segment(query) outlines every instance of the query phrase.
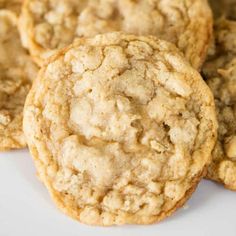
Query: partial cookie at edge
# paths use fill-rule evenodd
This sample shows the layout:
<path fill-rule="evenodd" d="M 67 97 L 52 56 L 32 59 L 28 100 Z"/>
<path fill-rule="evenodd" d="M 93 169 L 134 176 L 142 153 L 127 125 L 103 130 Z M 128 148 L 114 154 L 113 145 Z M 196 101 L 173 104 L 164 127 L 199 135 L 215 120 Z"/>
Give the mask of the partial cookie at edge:
<path fill-rule="evenodd" d="M 215 55 L 208 59 L 203 68 L 203 74 L 214 95 L 215 99 L 219 125 L 218 136 L 218 140 L 215 148 L 212 154 L 213 156 L 213 161 L 208 170 L 207 177 L 218 182 L 223 184 L 227 189 L 236 190 L 236 46 L 235 42 L 236 32 L 236 21 L 231 21 L 223 18 L 218 20 L 215 26 L 216 48 Z"/>
<path fill-rule="evenodd" d="M 23 109 L 25 99 L 31 85 L 31 79 L 36 78 L 37 66 L 32 61 L 26 50 L 22 47 L 16 25 L 17 25 L 17 17 L 13 12 L 6 10 L 0 10 L 0 151 L 3 151 L 12 149 L 25 147 L 26 144 L 22 129 Z"/>
<path fill-rule="evenodd" d="M 212 14 L 208 4 L 207 0 L 186 0 L 182 1 L 176 0 L 157 0 L 151 1 L 141 0 L 136 2 L 129 0 L 113 0 L 109 1 L 101 0 L 88 0 L 84 1 L 64 0 L 47 0 L 43 2 L 38 0 L 25 0 L 25 1 L 19 24 L 22 40 L 25 47 L 29 49 L 36 62 L 42 65 L 44 60 L 54 53 L 56 49 L 64 47 L 73 42 L 74 38 L 83 36 L 87 37 L 94 36 L 99 33 L 115 31 L 122 31 L 133 34 L 140 35 L 152 35 L 157 37 L 174 43 L 179 47 L 186 57 L 195 68 L 199 69 L 204 61 L 212 35 Z"/>

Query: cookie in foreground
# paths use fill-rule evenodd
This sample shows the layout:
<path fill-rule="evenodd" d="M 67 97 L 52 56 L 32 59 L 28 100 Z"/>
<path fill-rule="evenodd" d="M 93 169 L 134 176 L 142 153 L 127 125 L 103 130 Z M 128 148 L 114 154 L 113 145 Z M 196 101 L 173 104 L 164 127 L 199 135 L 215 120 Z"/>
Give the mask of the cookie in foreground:
<path fill-rule="evenodd" d="M 39 177 L 46 186 L 57 206 L 68 215 L 84 223 L 94 225 L 148 224 L 160 221 L 170 215 L 183 205 L 193 192 L 202 178 L 211 159 L 211 152 L 215 144 L 217 125 L 213 96 L 197 71 L 193 69 L 174 45 L 154 38 L 128 35 L 117 33 L 110 33 L 86 39 L 79 39 L 72 45 L 58 52 L 40 71 L 26 100 L 23 125 L 30 151 L 34 159 Z"/>
<path fill-rule="evenodd" d="M 31 81 L 36 75 L 38 68 L 32 61 L 26 50 L 22 47 L 17 27 L 17 17 L 13 12 L 2 9 L 0 11 L 0 151 L 4 151 L 12 149 L 21 148 L 26 146 L 24 135 L 22 130 L 23 108 L 25 99 L 31 85 Z"/>
<path fill-rule="evenodd" d="M 100 33 L 119 31 L 137 35 L 152 35 L 165 40 L 172 42 L 182 51 L 193 67 L 199 69 L 204 62 L 208 47 L 211 41 L 212 33 L 212 14 L 209 6 L 207 0 L 155 0 L 151 1 L 143 0 L 136 1 L 128 0 L 87 0 L 83 1 L 65 0 L 47 0 L 43 1 L 35 0 L 25 0 L 20 20 L 19 26 L 23 43 L 26 48 L 28 48 L 35 60 L 39 65 L 43 64 L 44 60 L 54 53 L 58 49 L 68 45 L 77 37 L 89 37 L 94 36 Z"/>

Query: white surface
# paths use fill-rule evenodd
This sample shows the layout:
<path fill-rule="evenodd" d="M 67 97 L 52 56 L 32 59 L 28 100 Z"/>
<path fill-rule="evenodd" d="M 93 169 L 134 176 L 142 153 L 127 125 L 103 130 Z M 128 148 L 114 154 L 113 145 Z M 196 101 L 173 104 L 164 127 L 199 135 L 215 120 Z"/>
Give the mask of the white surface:
<path fill-rule="evenodd" d="M 209 181 L 202 182 L 192 198 L 187 204 L 187 209 L 181 209 L 171 217 L 164 221 L 158 224 L 149 226 L 135 226 L 113 227 L 106 228 L 85 226 L 69 218 L 56 209 L 47 192 L 43 185 L 40 183 L 35 175 L 35 171 L 32 160 L 26 150 L 20 151 L 0 154 L 0 236 L 71 236 L 107 236 L 105 235 L 114 236 L 120 235 L 125 236 L 139 236 L 143 235 L 148 236 L 205 236 L 236 236 L 236 193 L 226 190 L 222 187 Z"/>

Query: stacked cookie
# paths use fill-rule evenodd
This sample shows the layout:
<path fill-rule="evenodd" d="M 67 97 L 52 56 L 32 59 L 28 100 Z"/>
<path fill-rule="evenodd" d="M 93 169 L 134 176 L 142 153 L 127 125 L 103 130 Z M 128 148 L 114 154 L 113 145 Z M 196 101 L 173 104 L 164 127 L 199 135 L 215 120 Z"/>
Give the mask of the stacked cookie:
<path fill-rule="evenodd" d="M 222 13 L 213 1 L 217 13 L 214 38 L 212 12 L 206 0 L 137 0 L 32 0 L 18 1 L 0 1 L 0 66 L 1 70 L 0 83 L 0 151 L 24 147 L 27 143 L 35 163 L 39 177 L 47 188 L 58 207 L 68 215 L 84 223 L 96 225 L 146 224 L 162 220 L 180 208 L 192 194 L 200 181 L 204 176 L 223 183 L 229 188 L 236 189 L 236 123 L 234 119 L 234 75 L 235 71 L 234 48 L 234 22 L 226 20 L 224 16 L 232 18 L 233 1 L 228 1 Z M 201 69 L 206 83 L 199 73 Z M 21 13 L 19 17 L 19 7 L 22 3 Z"/>

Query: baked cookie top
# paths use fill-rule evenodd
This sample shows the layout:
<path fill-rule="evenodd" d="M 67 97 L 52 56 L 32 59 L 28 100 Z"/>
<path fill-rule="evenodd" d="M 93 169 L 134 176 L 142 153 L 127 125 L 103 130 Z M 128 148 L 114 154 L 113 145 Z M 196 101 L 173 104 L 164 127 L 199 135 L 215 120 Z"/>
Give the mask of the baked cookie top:
<path fill-rule="evenodd" d="M 37 68 L 21 45 L 20 38 L 17 29 L 17 17 L 13 12 L 6 10 L 0 10 L 0 151 L 23 147 L 27 146 L 26 145 L 22 129 L 22 117 L 24 102 L 27 94 L 30 88 L 31 81 L 36 75 Z"/>
<path fill-rule="evenodd" d="M 212 14 L 210 9 L 206 0 L 140 0 L 136 1 L 130 0 L 86 0 L 82 1 L 70 0 L 26 0 L 22 12 L 20 26 L 21 36 L 25 47 L 29 49 L 36 61 L 41 65 L 44 59 L 53 54 L 56 49 L 61 48 L 73 42 L 74 38 L 84 36 L 89 37 L 101 33 L 116 31 L 121 31 L 137 35 L 152 35 L 176 44 L 182 51 L 190 62 L 195 68 L 200 68 L 204 60 L 212 34 Z"/>
<path fill-rule="evenodd" d="M 10 10 L 14 12 L 19 15 L 20 13 L 21 8 L 23 1 L 24 0 L 0 0 L 0 11 L 1 9 Z"/>
<path fill-rule="evenodd" d="M 71 216 L 87 224 L 106 225 L 131 223 L 146 224 L 158 221 L 170 215 L 187 200 L 197 185 L 211 159 L 211 152 L 215 144 L 217 127 L 213 96 L 197 71 L 193 69 L 174 45 L 153 38 L 127 35 L 119 33 L 110 33 L 86 39 L 79 39 L 71 46 L 57 53 L 40 71 L 27 98 L 24 113 L 24 129 L 29 147 L 35 161 L 39 177 L 46 185 L 59 208 Z"/>
<path fill-rule="evenodd" d="M 236 34 L 236 22 L 224 19 L 220 19 L 215 26 L 216 44 L 216 54 L 206 62 L 203 71 L 207 82 L 214 94 L 217 111 L 219 126 L 217 144 L 213 152 L 213 161 L 209 168 L 207 176 L 209 178 L 215 180 L 224 184 L 226 188 L 236 190 L 236 55 L 236 46 L 235 42 Z"/>

